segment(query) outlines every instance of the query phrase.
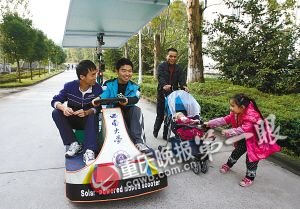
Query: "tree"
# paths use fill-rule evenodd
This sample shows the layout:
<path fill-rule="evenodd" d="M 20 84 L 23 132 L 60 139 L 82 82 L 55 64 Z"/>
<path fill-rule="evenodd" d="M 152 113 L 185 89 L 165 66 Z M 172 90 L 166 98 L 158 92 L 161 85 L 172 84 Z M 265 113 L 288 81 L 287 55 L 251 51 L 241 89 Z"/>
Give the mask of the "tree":
<path fill-rule="evenodd" d="M 39 62 L 45 59 L 47 59 L 48 49 L 46 44 L 47 38 L 45 34 L 41 31 L 40 30 L 36 30 L 36 39 L 34 45 L 35 57 L 35 61 L 39 61 Z M 39 77 L 40 75 L 40 67 L 39 69 Z"/>
<path fill-rule="evenodd" d="M 68 48 L 70 49 L 66 49 L 66 60 L 69 62 L 80 62 L 82 60 L 86 59 L 93 60 L 95 63 L 95 49 L 91 48 Z"/>
<path fill-rule="evenodd" d="M 62 48 L 56 45 L 54 47 L 53 45 L 51 56 L 50 58 L 51 62 L 55 64 L 55 68 L 57 68 L 57 66 L 65 62 L 66 58 L 66 54 L 64 52 Z"/>
<path fill-rule="evenodd" d="M 59 64 L 57 65 L 60 65 L 64 63 L 65 62 L 66 62 L 67 55 L 66 54 L 63 49 L 64 48 L 59 47 L 59 51 L 58 56 L 59 58 L 57 63 Z"/>
<path fill-rule="evenodd" d="M 188 62 L 187 77 L 187 82 L 198 82 L 204 83 L 204 72 L 202 52 L 202 31 L 203 19 L 202 15 L 203 13 L 202 4 L 200 7 L 199 0 L 188 0 L 187 3 L 188 28 L 189 36 Z"/>
<path fill-rule="evenodd" d="M 105 49 L 104 52 L 104 59 L 106 67 L 112 70 L 116 69 L 115 68 L 115 63 L 122 57 L 122 53 L 121 49 Z"/>
<path fill-rule="evenodd" d="M 274 0 L 254 0 L 240 1 L 226 0 L 225 2 L 228 7 L 235 9 L 240 8 L 240 15 L 219 15 L 219 17 L 209 28 L 210 33 L 209 38 L 210 42 L 209 47 L 209 51 L 213 59 L 218 62 L 217 67 L 223 74 L 225 78 L 231 80 L 233 83 L 255 87 L 265 92 L 270 92 L 279 94 L 286 92 L 291 80 L 286 77 L 295 71 L 288 70 L 288 66 L 299 53 L 295 48 L 295 44 L 298 39 L 299 29 L 292 21 L 291 9 L 295 6 L 294 0 L 288 0 L 283 4 L 279 4 Z M 297 72 L 292 76 L 297 76 Z"/>
<path fill-rule="evenodd" d="M 31 44 L 30 39 L 32 34 L 31 33 L 31 27 L 32 23 L 31 20 L 27 19 L 23 19 L 16 14 L 16 13 L 14 14 L 6 14 L 3 18 L 3 22 L 1 25 L 0 30 L 2 35 L 1 36 L 0 45 L 3 51 L 7 56 L 11 58 L 17 62 L 18 78 L 19 82 L 21 82 L 20 64 L 20 60 L 24 58 L 26 58 L 27 53 L 29 53 L 29 51 Z"/>
<path fill-rule="evenodd" d="M 24 17 L 28 16 L 29 14 L 28 6 L 29 4 L 29 0 L 1 0 L 0 5 L 0 15 L 1 13 L 3 18 L 3 15 L 15 13 L 20 13 L 19 16 Z"/>
<path fill-rule="evenodd" d="M 157 69 L 159 64 L 161 53 L 161 47 L 160 36 L 161 38 L 160 33 L 159 35 L 158 33 L 154 35 L 154 66 L 153 75 L 156 79 L 157 75 Z"/>
<path fill-rule="evenodd" d="M 55 44 L 52 40 L 46 39 L 45 44 L 46 42 L 46 52 L 47 56 L 45 56 L 49 63 L 50 60 L 51 62 L 51 63 L 55 64 L 56 69 L 58 64 L 59 65 L 66 61 L 67 54 L 63 51 L 63 49 Z M 80 52 L 81 54 L 83 53 L 81 52 Z"/>
<path fill-rule="evenodd" d="M 128 42 L 126 42 L 123 48 L 123 54 L 125 58 L 129 59 L 129 51 Z"/>
<path fill-rule="evenodd" d="M 178 50 L 178 62 L 183 66 L 187 66 L 187 42 L 188 38 L 187 33 L 187 19 L 185 9 L 185 5 L 182 1 L 176 0 L 171 3 L 169 7 L 163 11 L 160 15 L 156 17 L 147 25 L 142 29 L 142 49 L 143 73 L 153 73 L 154 77 L 156 76 L 157 65 L 165 59 L 166 52 L 168 48 L 173 47 Z M 128 53 L 130 58 L 135 66 L 138 66 L 138 36 L 133 36 L 128 42 Z M 154 37 L 160 37 L 156 39 L 157 43 L 155 53 L 154 50 Z M 160 48 L 159 51 L 156 49 Z"/>
<path fill-rule="evenodd" d="M 77 59 L 75 57 L 75 53 L 74 53 L 76 49 L 74 48 L 69 48 L 65 50 L 67 55 L 67 62 L 76 62 L 73 60 Z"/>
<path fill-rule="evenodd" d="M 31 43 L 29 47 L 28 52 L 25 57 L 25 61 L 26 59 L 29 63 L 30 72 L 31 76 L 31 80 L 33 80 L 33 75 L 32 64 L 35 60 L 36 62 L 36 55 L 37 55 L 35 47 L 37 37 L 37 33 L 34 29 L 30 28 L 29 31 L 30 34 L 32 34 L 28 37 L 30 37 L 30 40 L 27 40 Z"/>
<path fill-rule="evenodd" d="M 159 62 L 165 59 L 167 49 L 171 47 L 176 48 L 178 52 L 177 62 L 186 68 L 188 61 L 187 56 L 188 52 L 187 48 L 188 34 L 186 29 L 188 24 L 187 20 L 186 5 L 182 1 L 176 0 L 170 4 L 169 8 L 164 11 L 158 18 L 159 19 L 154 19 L 151 23 L 154 27 L 154 31 L 158 31 L 155 33 L 158 34 L 160 38 L 160 46 L 157 45 L 156 47 L 159 47 L 159 54 L 156 55 L 157 58 L 156 63 L 159 64 Z"/>
<path fill-rule="evenodd" d="M 36 61 L 41 61 L 45 59 L 47 59 L 48 51 L 46 43 L 47 39 L 47 38 L 42 31 L 32 28 L 31 27 L 30 34 L 30 43 L 28 52 L 26 55 L 24 59 L 29 62 L 30 69 L 31 75 L 31 81 L 33 78 L 33 74 L 32 63 Z M 39 77 L 40 75 L 40 70 L 39 72 Z"/>
<path fill-rule="evenodd" d="M 3 16 L 6 14 L 18 13 L 20 17 L 27 17 L 29 16 L 29 12 L 28 8 L 29 0 L 1 0 L 0 3 L 0 21 L 3 20 Z M 4 66 L 5 66 L 7 60 L 7 56 L 6 58 L 5 55 L 2 51 L 0 46 L 0 61 L 1 63 L 3 58 Z M 1 33 L 0 35 L 1 37 Z"/>
<path fill-rule="evenodd" d="M 83 59 L 85 60 L 89 59 L 87 60 L 93 60 L 91 61 L 95 62 L 96 56 L 96 52 L 95 48 L 83 48 L 82 51 L 83 55 Z"/>

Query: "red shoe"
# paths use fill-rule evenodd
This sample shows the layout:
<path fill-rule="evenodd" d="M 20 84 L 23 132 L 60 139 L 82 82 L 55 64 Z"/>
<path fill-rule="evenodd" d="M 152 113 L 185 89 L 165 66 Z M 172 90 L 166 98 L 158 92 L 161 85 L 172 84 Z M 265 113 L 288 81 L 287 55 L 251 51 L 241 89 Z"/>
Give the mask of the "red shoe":
<path fill-rule="evenodd" d="M 223 164 L 219 171 L 224 174 L 228 172 L 230 169 L 230 168 L 226 163 L 224 164 Z"/>
<path fill-rule="evenodd" d="M 246 177 L 244 178 L 243 178 L 241 182 L 238 184 L 243 187 L 247 187 L 251 185 L 254 181 L 249 179 Z"/>

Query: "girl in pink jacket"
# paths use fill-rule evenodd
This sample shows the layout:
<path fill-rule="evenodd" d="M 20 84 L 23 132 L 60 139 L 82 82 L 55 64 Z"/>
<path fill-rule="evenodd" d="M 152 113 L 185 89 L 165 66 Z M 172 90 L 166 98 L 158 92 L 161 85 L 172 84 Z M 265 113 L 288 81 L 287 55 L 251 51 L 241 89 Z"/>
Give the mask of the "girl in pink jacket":
<path fill-rule="evenodd" d="M 222 134 L 227 138 L 239 135 L 249 133 L 250 137 L 245 138 L 235 143 L 235 148 L 228 159 L 227 163 L 223 164 L 219 171 L 222 173 L 227 173 L 230 169 L 245 152 L 247 152 L 246 159 L 246 164 L 247 168 L 246 175 L 240 183 L 240 186 L 244 187 L 248 186 L 252 184 L 256 175 L 257 166 L 259 161 L 255 152 L 258 143 L 258 139 L 254 125 L 264 118 L 263 117 L 256 104 L 254 100 L 243 94 L 238 94 L 230 98 L 230 114 L 224 117 L 217 118 L 209 121 L 207 124 L 208 128 L 213 128 L 228 124 L 232 124 L 232 128 L 223 130 Z"/>

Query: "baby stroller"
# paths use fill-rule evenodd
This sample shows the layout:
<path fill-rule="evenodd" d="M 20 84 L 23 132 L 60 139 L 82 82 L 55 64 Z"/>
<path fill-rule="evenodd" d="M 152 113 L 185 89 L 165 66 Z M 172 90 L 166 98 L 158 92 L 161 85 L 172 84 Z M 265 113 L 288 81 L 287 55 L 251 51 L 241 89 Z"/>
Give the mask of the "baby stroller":
<path fill-rule="evenodd" d="M 165 111 L 166 113 L 165 124 L 168 128 L 167 142 L 164 146 L 160 146 L 157 148 L 161 151 L 168 146 L 168 143 L 171 143 L 173 153 L 176 154 L 176 151 L 173 149 L 175 145 L 177 145 L 186 141 L 188 142 L 192 152 L 192 159 L 191 168 L 195 174 L 199 174 L 200 172 L 205 173 L 208 171 L 208 155 L 204 152 L 201 153 L 200 150 L 206 150 L 201 148 L 201 146 L 210 146 L 203 143 L 203 138 L 198 141 L 193 138 L 183 138 L 179 131 L 183 129 L 189 130 L 190 129 L 197 129 L 199 134 L 201 132 L 201 137 L 205 136 L 207 129 L 204 124 L 200 116 L 201 109 L 200 106 L 192 95 L 182 90 L 178 90 L 173 92 L 168 96 L 166 97 L 165 104 Z M 178 112 L 182 112 L 188 117 L 195 120 L 199 120 L 199 123 L 195 124 L 177 124 L 174 116 Z M 174 136 L 171 136 L 173 132 Z"/>

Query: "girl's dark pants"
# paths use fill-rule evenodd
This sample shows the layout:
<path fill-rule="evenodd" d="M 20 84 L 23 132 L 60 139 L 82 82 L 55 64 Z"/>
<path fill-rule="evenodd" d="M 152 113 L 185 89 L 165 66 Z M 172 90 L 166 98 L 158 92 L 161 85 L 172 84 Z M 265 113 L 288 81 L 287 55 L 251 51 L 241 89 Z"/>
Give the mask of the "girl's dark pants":
<path fill-rule="evenodd" d="M 243 154 L 247 151 L 246 146 L 246 140 L 244 139 L 242 140 L 237 142 L 236 146 L 232 153 L 227 162 L 227 165 L 231 168 Z M 246 154 L 246 165 L 247 169 L 246 173 L 246 177 L 251 180 L 255 180 L 254 179 L 256 175 L 256 172 L 258 164 L 259 161 L 254 162 L 250 162 L 248 156 L 248 154 Z"/>

